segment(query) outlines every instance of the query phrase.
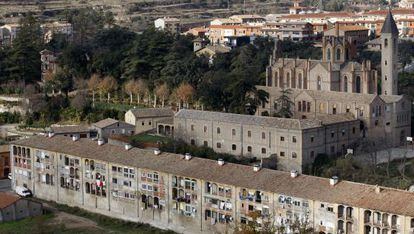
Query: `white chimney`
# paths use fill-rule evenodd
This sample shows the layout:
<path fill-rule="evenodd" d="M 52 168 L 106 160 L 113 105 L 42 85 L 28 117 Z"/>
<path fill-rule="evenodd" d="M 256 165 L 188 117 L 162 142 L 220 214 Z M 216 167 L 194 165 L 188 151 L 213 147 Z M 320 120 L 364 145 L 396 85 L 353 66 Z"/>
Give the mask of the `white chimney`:
<path fill-rule="evenodd" d="M 223 166 L 224 164 L 224 160 L 220 158 L 218 160 L 218 165 Z"/>
<path fill-rule="evenodd" d="M 127 151 L 131 149 L 132 147 L 132 145 L 130 144 L 125 144 L 125 150 L 127 150 Z"/>
<path fill-rule="evenodd" d="M 336 176 L 332 176 L 330 179 L 330 184 L 331 186 L 335 186 L 339 181 L 339 178 Z"/>
<path fill-rule="evenodd" d="M 157 155 L 161 154 L 161 151 L 158 149 L 154 149 L 154 154 Z"/>
<path fill-rule="evenodd" d="M 253 171 L 256 172 L 258 172 L 261 168 L 262 167 L 258 164 L 255 164 L 253 167 Z"/>
<path fill-rule="evenodd" d="M 185 156 L 185 160 L 191 160 L 192 157 L 190 153 L 186 153 Z"/>
<path fill-rule="evenodd" d="M 296 178 L 298 176 L 298 172 L 295 170 L 291 170 L 290 173 L 290 175 L 292 178 Z"/>
<path fill-rule="evenodd" d="M 49 132 L 48 135 L 49 139 L 50 138 L 54 136 L 54 132 Z"/>
<path fill-rule="evenodd" d="M 99 139 L 98 140 L 98 145 L 100 145 L 100 146 L 104 144 L 105 143 L 103 139 L 101 138 Z"/>
<path fill-rule="evenodd" d="M 75 135 L 72 136 L 72 140 L 75 141 L 77 141 L 79 138 L 79 136 L 75 134 Z"/>

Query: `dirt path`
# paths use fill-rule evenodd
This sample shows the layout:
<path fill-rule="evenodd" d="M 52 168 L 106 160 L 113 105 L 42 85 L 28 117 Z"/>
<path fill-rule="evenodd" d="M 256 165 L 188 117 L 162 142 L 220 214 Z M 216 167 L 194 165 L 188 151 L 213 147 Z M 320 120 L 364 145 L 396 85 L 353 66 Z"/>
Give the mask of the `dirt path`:
<path fill-rule="evenodd" d="M 96 222 L 86 218 L 74 215 L 64 212 L 60 211 L 53 207 L 48 205 L 48 204 L 43 203 L 44 207 L 54 213 L 55 217 L 48 222 L 52 225 L 64 225 L 66 229 L 94 229 L 103 230 Z"/>

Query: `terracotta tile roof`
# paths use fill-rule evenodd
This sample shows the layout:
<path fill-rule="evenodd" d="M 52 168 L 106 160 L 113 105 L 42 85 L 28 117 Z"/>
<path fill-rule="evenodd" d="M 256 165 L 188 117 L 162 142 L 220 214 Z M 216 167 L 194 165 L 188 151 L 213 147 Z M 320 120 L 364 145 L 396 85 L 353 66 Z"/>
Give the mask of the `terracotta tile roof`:
<path fill-rule="evenodd" d="M 292 129 L 300 130 L 320 127 L 324 124 L 331 124 L 335 122 L 345 122 L 350 120 L 348 116 L 339 115 L 328 120 L 328 118 L 323 119 L 297 119 L 281 118 L 260 116 L 246 115 L 218 112 L 206 111 L 183 109 L 175 114 L 175 118 L 180 118 L 198 120 L 203 120 L 220 122 L 241 124 L 267 127 L 271 128 Z M 322 121 L 328 121 L 326 123 Z"/>
<path fill-rule="evenodd" d="M 16 195 L 8 193 L 2 192 L 0 192 L 0 209 L 6 208 L 7 207 L 11 205 L 20 199 L 20 197 Z"/>
<path fill-rule="evenodd" d="M 339 28 L 339 30 L 346 31 L 361 31 L 370 30 L 367 28 L 362 26 L 356 25 L 340 25 Z"/>
<path fill-rule="evenodd" d="M 392 14 L 397 15 L 414 15 L 414 9 L 404 8 L 396 8 L 398 9 L 393 9 L 391 10 Z M 375 10 L 371 11 L 364 13 L 364 15 L 379 15 L 384 16 L 388 14 L 388 10 Z"/>
<path fill-rule="evenodd" d="M 329 179 L 305 175 L 300 175 L 295 178 L 290 177 L 290 173 L 275 170 L 265 169 L 255 172 L 250 166 L 228 163 L 220 167 L 216 161 L 195 157 L 188 161 L 181 155 L 166 153 L 155 155 L 150 151 L 134 148 L 126 151 L 124 147 L 106 144 L 100 146 L 95 142 L 89 139 L 80 139 L 75 142 L 65 136 L 55 136 L 51 138 L 40 136 L 36 136 L 16 141 L 13 144 L 58 152 L 117 164 L 130 166 L 204 180 L 246 188 L 254 189 L 307 199 L 369 209 L 414 217 L 414 193 L 406 191 L 381 187 L 380 191 L 376 193 L 376 186 L 345 181 L 341 181 L 333 187 L 329 183 Z"/>
<path fill-rule="evenodd" d="M 174 114 L 173 110 L 172 110 L 169 108 L 136 108 L 130 110 L 135 117 L 138 118 L 158 117 L 173 116 Z"/>
<path fill-rule="evenodd" d="M 283 18 L 294 19 L 315 18 L 325 18 L 344 17 L 351 17 L 355 15 L 347 12 L 327 12 L 325 13 L 319 13 L 301 14 L 296 14 L 283 16 Z"/>
<path fill-rule="evenodd" d="M 120 121 L 111 118 L 108 118 L 101 120 L 93 124 L 93 126 L 97 127 L 98 128 L 104 128 L 119 122 Z"/>
<path fill-rule="evenodd" d="M 85 125 L 73 125 L 71 126 L 51 126 L 49 129 L 49 131 L 51 131 L 57 134 L 72 133 L 83 133 L 90 132 L 90 127 Z"/>

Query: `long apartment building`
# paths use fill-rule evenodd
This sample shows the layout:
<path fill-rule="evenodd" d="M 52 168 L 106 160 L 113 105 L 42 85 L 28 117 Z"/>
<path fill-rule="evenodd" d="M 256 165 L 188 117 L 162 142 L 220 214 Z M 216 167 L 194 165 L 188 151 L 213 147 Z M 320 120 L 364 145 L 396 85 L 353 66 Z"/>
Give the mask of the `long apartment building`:
<path fill-rule="evenodd" d="M 285 227 L 285 233 L 294 233 L 294 222 L 305 223 L 319 233 L 359 233 L 363 234 L 384 233 L 414 233 L 414 193 L 405 191 L 344 181 L 334 177 L 329 179 L 298 174 L 297 172 L 285 172 L 194 157 L 139 149 L 112 145 L 83 138 L 56 136 L 37 136 L 13 142 L 10 146 L 12 158 L 12 187 L 25 186 L 32 190 L 35 197 L 85 209 L 97 213 L 130 221 L 147 223 L 161 228 L 174 230 L 183 233 L 219 233 L 230 232 L 238 225 L 254 221 L 251 214 L 255 214 L 258 227 L 268 222 L 278 227 Z"/>
<path fill-rule="evenodd" d="M 193 145 L 210 147 L 216 152 L 233 154 L 237 156 L 263 158 L 276 157 L 277 169 L 286 171 L 295 170 L 300 172 L 312 163 L 318 154 L 334 155 L 339 154 L 345 154 L 351 145 L 360 138 L 360 121 L 347 114 L 337 115 L 322 115 L 312 119 L 295 119 L 255 116 L 216 112 L 182 109 L 174 116 L 174 137 Z"/>

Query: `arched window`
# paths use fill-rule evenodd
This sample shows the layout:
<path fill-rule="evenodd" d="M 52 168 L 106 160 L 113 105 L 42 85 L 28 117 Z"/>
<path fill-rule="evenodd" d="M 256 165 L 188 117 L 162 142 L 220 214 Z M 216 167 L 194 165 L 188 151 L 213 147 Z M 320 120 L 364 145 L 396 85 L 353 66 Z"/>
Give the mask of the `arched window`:
<path fill-rule="evenodd" d="M 46 174 L 45 178 L 46 176 L 46 184 L 50 184 L 50 175 L 48 174 Z"/>
<path fill-rule="evenodd" d="M 344 92 L 348 92 L 348 80 L 347 76 L 344 76 L 343 83 L 344 83 L 343 86 L 344 84 L 343 89 Z"/>
<path fill-rule="evenodd" d="M 324 113 L 324 109 L 325 109 L 324 107 L 324 103 L 320 103 L 319 106 L 319 111 L 320 113 Z"/>
<path fill-rule="evenodd" d="M 85 185 L 85 191 L 86 193 L 90 193 L 90 186 L 89 182 L 86 182 Z"/>
<path fill-rule="evenodd" d="M 203 130 L 205 134 L 207 131 L 207 126 L 204 126 Z"/>
<path fill-rule="evenodd" d="M 267 84 L 268 82 L 267 86 L 271 87 L 273 84 L 272 83 L 272 79 L 273 79 L 271 75 L 269 75 L 268 78 Z"/>
<path fill-rule="evenodd" d="M 292 76 L 291 77 L 291 83 L 290 81 L 291 85 L 291 88 L 296 88 L 296 77 Z"/>
<path fill-rule="evenodd" d="M 217 127 L 217 134 L 220 134 L 221 131 L 219 127 Z"/>
<path fill-rule="evenodd" d="M 299 73 L 298 76 L 298 81 L 297 88 L 302 89 L 302 81 L 303 83 L 302 73 Z"/>
<path fill-rule="evenodd" d="M 90 169 L 93 170 L 94 170 L 95 166 L 94 168 L 94 160 L 91 160 L 90 163 Z"/>
<path fill-rule="evenodd" d="M 358 76 L 356 78 L 356 93 L 361 93 L 361 78 L 362 77 Z"/>
<path fill-rule="evenodd" d="M 328 61 L 331 60 L 331 52 L 330 48 L 328 48 L 326 53 L 326 57 Z"/>
<path fill-rule="evenodd" d="M 291 77 L 290 72 L 287 72 L 286 75 L 286 82 L 287 82 L 285 86 L 285 88 L 289 88 L 290 87 L 290 83 Z"/>
<path fill-rule="evenodd" d="M 275 87 L 279 86 L 278 85 L 279 73 L 280 72 L 276 72 L 275 75 Z"/>
<path fill-rule="evenodd" d="M 317 78 L 317 90 L 321 90 L 321 78 L 319 75 Z"/>
<path fill-rule="evenodd" d="M 337 48 L 336 53 L 336 59 L 337 61 L 341 60 L 341 49 L 339 48 Z"/>
<path fill-rule="evenodd" d="M 384 42 L 384 48 L 387 48 L 388 44 L 388 39 L 385 39 Z"/>

